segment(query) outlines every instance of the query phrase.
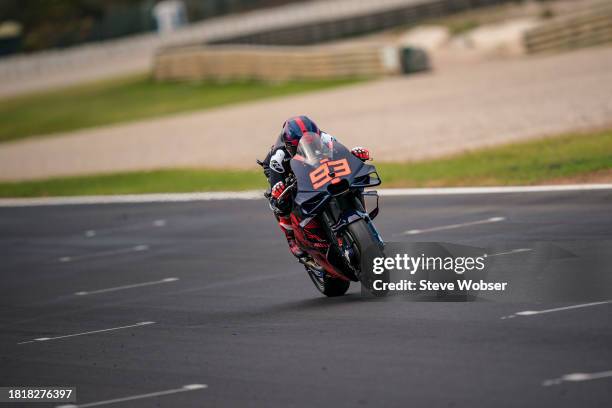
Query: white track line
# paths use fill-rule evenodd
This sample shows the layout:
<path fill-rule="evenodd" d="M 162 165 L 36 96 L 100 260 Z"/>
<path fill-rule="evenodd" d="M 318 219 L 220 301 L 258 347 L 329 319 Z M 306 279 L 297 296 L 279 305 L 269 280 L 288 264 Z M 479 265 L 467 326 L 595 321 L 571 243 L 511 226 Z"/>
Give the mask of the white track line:
<path fill-rule="evenodd" d="M 548 313 L 556 312 L 575 309 L 596 306 L 601 305 L 608 304 L 612 303 L 612 300 L 607 300 L 603 301 L 581 304 L 573 305 L 569 306 L 543 310 L 535 311 L 530 310 L 526 311 L 517 312 L 512 315 L 502 317 L 501 319 L 513 318 L 517 316 L 529 316 Z"/>
<path fill-rule="evenodd" d="M 116 291 L 135 288 L 166 283 L 177 281 L 180 279 L 175 277 L 171 277 L 169 278 L 165 278 L 161 280 L 156 281 L 152 281 L 134 284 L 126 285 L 115 287 L 109 288 L 90 291 L 82 291 L 74 293 L 74 295 L 81 296 L 96 294 Z"/>
<path fill-rule="evenodd" d="M 242 192 L 217 192 L 195 193 L 142 194 L 126 195 L 90 196 L 59 197 L 0 199 L 0 207 L 48 206 L 51 205 L 85 205 L 90 204 L 95 205 L 99 204 L 144 203 L 183 202 L 205 201 L 218 200 L 245 200 L 264 199 L 263 191 L 246 191 Z"/>
<path fill-rule="evenodd" d="M 604 378 L 612 377 L 612 370 L 608 371 L 593 373 L 572 373 L 564 375 L 562 377 L 554 379 L 549 379 L 542 382 L 542 386 L 549 386 L 558 385 L 564 382 L 577 382 L 586 381 Z"/>
<path fill-rule="evenodd" d="M 71 404 L 58 406 L 55 408 L 82 408 L 98 406 L 107 405 L 129 401 L 140 399 L 150 398 L 172 394 L 205 389 L 208 387 L 206 384 L 189 384 L 177 389 L 173 389 L 162 391 L 119 398 L 108 400 L 76 405 Z"/>
<path fill-rule="evenodd" d="M 445 195 L 468 194 L 488 194 L 511 193 L 555 192 L 564 191 L 608 190 L 612 190 L 612 184 L 579 184 L 575 185 L 553 185 L 531 186 L 503 186 L 481 187 L 434 188 L 416 188 L 394 189 L 383 189 L 379 190 L 380 196 L 407 196 L 430 195 Z"/>
<path fill-rule="evenodd" d="M 140 322 L 135 324 L 111 328 L 79 333 L 73 334 L 54 337 L 45 337 L 37 338 L 32 340 L 16 343 L 19 344 L 25 344 L 39 342 L 54 340 L 67 338 L 98 333 L 119 330 L 129 328 L 142 326 L 154 324 L 156 322 L 150 321 L 146 321 L 144 322 Z"/>
<path fill-rule="evenodd" d="M 126 253 L 146 251 L 150 249 L 148 245 L 138 245 L 132 247 L 100 252 L 78 256 L 66 256 L 58 258 L 59 262 L 65 263 L 77 261 L 102 257 L 122 254 Z"/>
<path fill-rule="evenodd" d="M 503 252 L 492 254 L 485 254 L 486 257 L 491 257 L 507 255 L 519 253 L 524 252 L 528 252 L 533 250 L 534 249 L 526 248 L 518 248 L 520 249 L 515 249 Z"/>
<path fill-rule="evenodd" d="M 140 230 L 153 227 L 158 228 L 164 227 L 167 225 L 167 221 L 164 219 L 157 219 L 153 221 L 143 224 L 139 224 L 128 226 L 103 229 L 96 230 L 92 229 L 84 231 L 83 235 L 87 238 L 91 238 L 102 235 L 106 235 L 111 234 L 118 231 L 125 232 L 131 231 Z"/>
<path fill-rule="evenodd" d="M 55 197 L 33 198 L 10 198 L 0 199 L 0 207 L 15 207 L 61 205 L 111 204 L 130 203 L 185 202 L 219 200 L 251 200 L 263 198 L 263 191 L 251 190 L 252 191 L 233 192 L 172 193 L 166 194 L 147 194 L 92 196 Z M 448 188 L 417 188 L 395 189 L 382 189 L 378 190 L 381 196 L 411 196 L 434 195 L 479 194 L 551 192 L 575 191 L 612 190 L 612 184 L 580 184 L 574 185 L 530 186 L 472 187 Z"/>
<path fill-rule="evenodd" d="M 486 219 L 463 223 L 453 224 L 436 227 L 424 229 L 414 229 L 405 231 L 403 234 L 408 235 L 412 235 L 443 230 L 454 229 L 469 226 L 491 223 L 500 222 L 505 220 L 505 217 L 492 217 Z"/>
<path fill-rule="evenodd" d="M 164 227 L 167 225 L 167 221 L 164 219 L 158 219 L 154 221 L 153 220 L 152 225 L 155 227 Z"/>

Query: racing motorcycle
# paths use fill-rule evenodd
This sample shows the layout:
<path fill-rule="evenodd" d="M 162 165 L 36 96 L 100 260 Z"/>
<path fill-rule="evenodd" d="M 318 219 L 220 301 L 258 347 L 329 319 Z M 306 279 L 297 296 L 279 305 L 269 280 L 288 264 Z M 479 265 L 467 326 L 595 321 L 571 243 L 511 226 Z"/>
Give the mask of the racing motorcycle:
<path fill-rule="evenodd" d="M 352 281 L 357 282 L 366 276 L 362 272 L 362 263 L 368 250 L 368 259 L 374 256 L 381 256 L 385 244 L 372 221 L 379 213 L 378 195 L 376 191 L 364 191 L 365 188 L 380 185 L 381 181 L 374 166 L 365 163 L 353 155 L 345 146 L 334 140 L 323 140 L 320 135 L 313 133 L 306 133 L 301 138 L 295 154 L 290 163 L 293 174 L 286 180 L 287 187 L 279 199 L 291 193 L 294 205 L 292 209 L 291 218 L 297 245 L 310 256 L 301 260 L 315 286 L 322 294 L 330 297 L 345 295 Z M 365 207 L 365 199 L 368 195 L 375 198 L 375 207 L 368 212 Z"/>

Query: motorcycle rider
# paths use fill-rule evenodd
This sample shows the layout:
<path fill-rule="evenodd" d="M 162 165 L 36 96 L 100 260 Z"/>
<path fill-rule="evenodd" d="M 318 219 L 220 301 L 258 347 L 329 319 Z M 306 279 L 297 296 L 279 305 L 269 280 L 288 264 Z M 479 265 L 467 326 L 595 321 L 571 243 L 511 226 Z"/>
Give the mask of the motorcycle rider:
<path fill-rule="evenodd" d="M 292 117 L 285 121 L 280 134 L 276 142 L 271 148 L 264 161 L 260 162 L 270 185 L 270 190 L 266 194 L 270 202 L 270 206 L 274 212 L 280 227 L 286 238 L 291 252 L 296 258 L 301 259 L 308 257 L 306 253 L 300 249 L 296 242 L 294 230 L 295 224 L 291 222 L 292 198 L 290 194 L 283 196 L 286 187 L 286 179 L 293 174 L 289 162 L 295 154 L 300 140 L 304 134 L 310 132 L 320 135 L 324 143 L 335 140 L 334 137 L 320 130 L 318 126 L 307 116 L 302 115 Z M 362 147 L 354 147 L 350 152 L 362 161 L 370 160 L 369 150 Z"/>

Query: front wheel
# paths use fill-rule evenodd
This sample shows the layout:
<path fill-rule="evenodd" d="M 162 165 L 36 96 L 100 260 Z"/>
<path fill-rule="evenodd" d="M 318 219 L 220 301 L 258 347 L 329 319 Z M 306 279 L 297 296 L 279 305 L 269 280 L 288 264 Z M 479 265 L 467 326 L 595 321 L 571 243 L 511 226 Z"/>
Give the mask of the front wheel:
<path fill-rule="evenodd" d="M 349 225 L 348 230 L 353 241 L 353 248 L 357 251 L 359 263 L 359 280 L 370 292 L 376 296 L 382 296 L 386 295 L 387 291 L 374 291 L 372 287 L 374 277 L 367 271 L 362 271 L 361 269 L 364 259 L 366 250 L 370 251 L 370 258 L 384 257 L 383 245 L 376 235 L 376 233 L 366 220 L 361 219 Z M 382 275 L 377 275 L 376 279 L 381 279 L 388 282 L 388 272 L 384 271 Z"/>

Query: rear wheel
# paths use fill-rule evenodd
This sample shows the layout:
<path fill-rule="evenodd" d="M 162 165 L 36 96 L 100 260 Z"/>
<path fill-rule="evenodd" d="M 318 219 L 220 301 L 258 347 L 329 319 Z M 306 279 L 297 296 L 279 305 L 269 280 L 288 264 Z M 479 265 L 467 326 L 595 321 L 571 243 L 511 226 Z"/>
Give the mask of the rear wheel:
<path fill-rule="evenodd" d="M 344 295 L 347 291 L 350 285 L 350 281 L 346 281 L 338 278 L 332 278 L 326 274 L 322 278 L 319 273 L 307 267 L 306 268 L 309 276 L 316 288 L 323 294 L 329 297 L 333 297 L 340 296 Z"/>

